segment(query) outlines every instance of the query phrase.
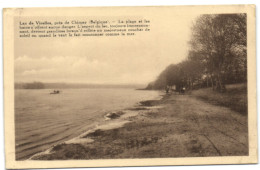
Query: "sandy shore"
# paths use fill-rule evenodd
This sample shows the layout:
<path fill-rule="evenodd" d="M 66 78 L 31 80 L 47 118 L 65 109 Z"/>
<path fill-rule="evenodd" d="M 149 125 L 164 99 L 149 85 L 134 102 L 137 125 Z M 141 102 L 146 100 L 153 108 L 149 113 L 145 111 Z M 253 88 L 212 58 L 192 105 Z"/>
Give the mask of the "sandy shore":
<path fill-rule="evenodd" d="M 71 140 L 55 146 L 44 152 L 35 155 L 29 159 L 44 160 L 91 159 L 132 158 L 152 158 L 156 157 L 160 158 L 171 157 L 194 157 L 217 156 L 229 156 L 248 155 L 248 139 L 247 116 L 238 113 L 226 107 L 213 105 L 189 95 L 183 95 L 174 94 L 170 95 L 165 95 L 161 100 L 143 101 L 138 106 L 120 111 L 107 114 L 105 118 L 107 121 L 102 125 L 100 125 Z"/>

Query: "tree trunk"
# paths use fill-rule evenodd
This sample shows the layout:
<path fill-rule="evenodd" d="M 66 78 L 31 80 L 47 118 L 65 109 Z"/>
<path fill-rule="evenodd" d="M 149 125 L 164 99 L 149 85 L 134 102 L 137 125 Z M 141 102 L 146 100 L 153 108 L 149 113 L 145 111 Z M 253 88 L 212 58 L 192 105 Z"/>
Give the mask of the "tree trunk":
<path fill-rule="evenodd" d="M 207 88 L 209 85 L 208 74 L 207 75 Z"/>
<path fill-rule="evenodd" d="M 211 74 L 210 80 L 211 79 L 212 90 L 214 90 L 214 84 L 213 79 Z"/>
<path fill-rule="evenodd" d="M 225 92 L 226 88 L 225 89 L 225 85 L 222 81 L 222 78 L 219 72 L 217 75 L 217 87 L 218 91 L 222 93 Z"/>

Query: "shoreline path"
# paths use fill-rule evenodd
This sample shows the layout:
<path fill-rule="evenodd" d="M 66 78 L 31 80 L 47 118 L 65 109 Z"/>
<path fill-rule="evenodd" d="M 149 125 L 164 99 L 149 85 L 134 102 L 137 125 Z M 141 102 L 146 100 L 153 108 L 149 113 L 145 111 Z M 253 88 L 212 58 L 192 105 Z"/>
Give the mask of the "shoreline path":
<path fill-rule="evenodd" d="M 53 147 L 50 153 L 37 156 L 32 159 L 52 160 L 57 159 L 102 159 L 125 158 L 149 158 L 184 157 L 230 156 L 237 156 L 248 155 L 248 131 L 247 116 L 234 111 L 226 107 L 214 105 L 198 99 L 191 95 L 165 95 L 162 100 L 154 101 L 142 101 L 140 106 L 130 109 L 133 112 L 138 113 L 131 116 L 122 116 L 113 120 L 108 120 L 112 123 L 128 120 L 128 123 L 114 128 L 102 129 L 98 129 L 81 137 L 86 139 L 90 139 L 94 142 L 82 143 L 61 144 Z"/>

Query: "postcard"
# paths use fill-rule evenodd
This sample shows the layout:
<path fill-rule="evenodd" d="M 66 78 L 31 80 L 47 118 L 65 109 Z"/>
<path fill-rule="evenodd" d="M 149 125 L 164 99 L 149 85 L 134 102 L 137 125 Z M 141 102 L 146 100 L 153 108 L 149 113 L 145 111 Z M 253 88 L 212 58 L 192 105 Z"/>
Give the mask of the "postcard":
<path fill-rule="evenodd" d="M 135 166 L 186 165 L 213 164 L 240 164 L 257 163 L 257 117 L 256 94 L 256 60 L 255 5 L 212 5 L 210 6 L 161 6 L 139 7 L 78 7 L 56 8 L 8 8 L 3 10 L 4 62 L 4 86 L 5 142 L 6 169 L 36 168 L 102 167 Z"/>

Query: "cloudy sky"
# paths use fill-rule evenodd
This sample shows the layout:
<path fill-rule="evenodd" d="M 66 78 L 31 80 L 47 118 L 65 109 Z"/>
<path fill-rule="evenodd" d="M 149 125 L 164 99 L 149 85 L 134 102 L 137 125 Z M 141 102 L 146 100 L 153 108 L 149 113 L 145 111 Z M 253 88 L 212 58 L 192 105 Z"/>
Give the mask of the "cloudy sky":
<path fill-rule="evenodd" d="M 70 38 L 17 38 L 15 42 L 15 82 L 29 82 L 33 81 L 52 82 L 86 83 L 113 84 L 125 84 L 129 83 L 133 84 L 145 84 L 154 80 L 166 66 L 172 63 L 178 63 L 186 58 L 188 49 L 187 43 L 190 37 L 190 29 L 194 20 L 198 16 L 190 15 L 177 15 L 169 12 L 164 14 L 164 19 L 161 17 L 143 16 L 151 21 L 151 32 L 139 32 L 136 36 L 130 37 L 104 37 Z"/>

